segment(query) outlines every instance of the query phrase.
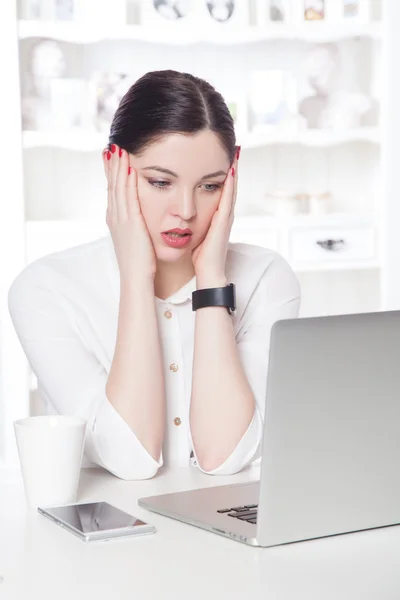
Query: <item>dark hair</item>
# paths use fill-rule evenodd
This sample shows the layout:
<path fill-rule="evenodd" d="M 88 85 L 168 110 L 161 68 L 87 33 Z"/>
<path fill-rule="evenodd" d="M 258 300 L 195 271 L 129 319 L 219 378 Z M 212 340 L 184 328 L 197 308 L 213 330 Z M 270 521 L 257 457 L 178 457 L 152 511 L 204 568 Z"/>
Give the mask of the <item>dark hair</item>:
<path fill-rule="evenodd" d="M 109 138 L 109 146 L 113 143 L 133 154 L 138 154 L 154 141 L 169 133 L 181 133 L 194 134 L 206 129 L 213 131 L 218 137 L 232 163 L 236 149 L 236 143 L 233 119 L 221 94 L 208 82 L 192 75 L 171 70 L 149 72 L 136 81 L 124 95 L 114 116 L 111 126 Z"/>

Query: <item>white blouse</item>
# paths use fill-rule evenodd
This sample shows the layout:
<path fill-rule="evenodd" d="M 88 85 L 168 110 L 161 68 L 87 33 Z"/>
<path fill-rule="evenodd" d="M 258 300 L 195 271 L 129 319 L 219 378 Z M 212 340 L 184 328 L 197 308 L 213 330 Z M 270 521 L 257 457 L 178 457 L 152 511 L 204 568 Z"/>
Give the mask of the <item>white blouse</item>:
<path fill-rule="evenodd" d="M 83 466 L 100 465 L 122 479 L 142 479 L 152 477 L 163 463 L 177 466 L 198 465 L 191 438 L 189 421 L 195 318 L 191 303 L 191 292 L 197 288 L 195 278 L 166 300 L 155 299 L 164 363 L 166 402 L 166 427 L 161 458 L 158 462 L 149 454 L 127 424 L 107 399 L 105 388 L 113 358 L 116 340 L 119 304 L 119 271 L 111 236 L 46 256 L 28 265 L 11 285 L 8 298 L 10 313 L 18 336 L 38 383 L 39 392 L 49 414 L 75 415 L 87 419 L 87 426 Z M 238 349 L 243 367 L 255 397 L 256 408 L 251 425 L 229 458 L 209 474 L 233 474 L 258 457 L 264 416 L 270 329 L 276 320 L 297 317 L 300 303 L 300 291 L 296 277 L 285 260 L 272 250 L 245 244 L 229 244 L 226 268 L 227 280 L 236 284 L 237 314 L 232 317 Z"/>

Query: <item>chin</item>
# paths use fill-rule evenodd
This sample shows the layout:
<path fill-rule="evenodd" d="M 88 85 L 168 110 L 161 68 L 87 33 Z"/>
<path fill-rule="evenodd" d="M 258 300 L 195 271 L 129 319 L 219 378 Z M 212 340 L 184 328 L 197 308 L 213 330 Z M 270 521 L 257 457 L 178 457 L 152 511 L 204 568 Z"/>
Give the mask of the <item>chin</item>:
<path fill-rule="evenodd" d="M 180 262 L 183 258 L 188 256 L 191 252 L 190 246 L 186 248 L 178 249 L 163 246 L 156 249 L 156 257 L 158 261 L 162 262 L 175 263 Z"/>

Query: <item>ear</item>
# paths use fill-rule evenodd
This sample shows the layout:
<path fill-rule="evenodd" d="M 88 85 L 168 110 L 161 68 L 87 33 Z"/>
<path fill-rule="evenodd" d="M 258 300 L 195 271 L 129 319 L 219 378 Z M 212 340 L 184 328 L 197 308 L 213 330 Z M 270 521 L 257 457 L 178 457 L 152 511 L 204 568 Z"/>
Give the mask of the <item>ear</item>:
<path fill-rule="evenodd" d="M 108 164 L 107 153 L 109 152 L 108 148 L 104 148 L 102 152 L 102 156 L 104 171 L 107 180 Z"/>

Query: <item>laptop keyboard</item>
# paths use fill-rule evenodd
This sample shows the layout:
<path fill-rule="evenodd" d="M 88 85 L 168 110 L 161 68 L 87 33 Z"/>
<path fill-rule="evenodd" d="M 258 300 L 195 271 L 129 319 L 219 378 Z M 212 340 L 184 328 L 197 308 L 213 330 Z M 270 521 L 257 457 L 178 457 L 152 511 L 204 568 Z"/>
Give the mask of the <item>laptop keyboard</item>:
<path fill-rule="evenodd" d="M 245 505 L 237 507 L 232 508 L 228 508 L 217 510 L 217 512 L 221 514 L 225 514 L 230 517 L 237 518 L 237 519 L 246 521 L 255 525 L 257 521 L 257 514 L 258 504 L 252 504 L 250 505 Z"/>

